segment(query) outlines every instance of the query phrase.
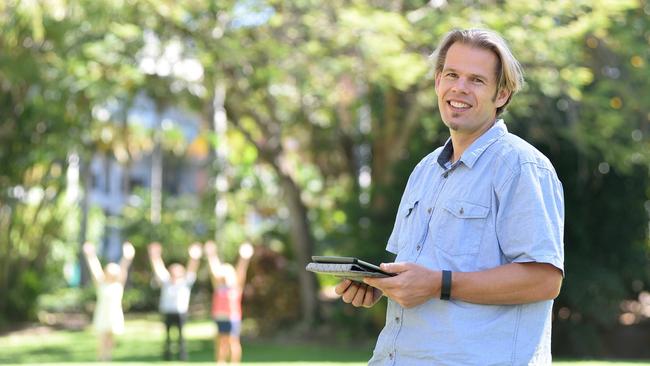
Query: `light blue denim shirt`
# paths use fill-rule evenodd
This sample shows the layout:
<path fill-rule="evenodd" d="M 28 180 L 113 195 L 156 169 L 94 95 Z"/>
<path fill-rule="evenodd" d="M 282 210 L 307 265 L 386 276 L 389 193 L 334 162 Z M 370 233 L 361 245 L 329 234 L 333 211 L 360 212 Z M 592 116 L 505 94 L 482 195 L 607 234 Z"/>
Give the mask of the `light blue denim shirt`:
<path fill-rule="evenodd" d="M 549 263 L 563 271 L 563 256 L 564 207 L 562 186 L 553 167 L 547 158 L 527 142 L 508 132 L 504 121 L 498 120 L 495 125 L 475 141 L 452 166 L 449 162 L 453 152 L 450 140 L 425 158 L 416 166 L 409 179 L 398 210 L 395 224 L 386 249 L 397 255 L 395 262 L 413 262 L 433 270 L 480 271 L 515 262 L 534 262 Z M 480 305 L 454 300 L 452 287 L 452 301 L 433 299 L 408 310 L 389 299 L 385 326 L 380 335 L 369 365 L 482 365 L 551 365 L 551 328 L 552 300 L 519 305 Z"/>

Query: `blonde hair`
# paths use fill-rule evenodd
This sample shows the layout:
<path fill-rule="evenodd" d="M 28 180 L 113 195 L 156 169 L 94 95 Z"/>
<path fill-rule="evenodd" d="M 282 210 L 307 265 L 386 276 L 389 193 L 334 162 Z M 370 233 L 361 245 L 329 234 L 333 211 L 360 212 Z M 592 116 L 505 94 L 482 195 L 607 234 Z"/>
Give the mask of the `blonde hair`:
<path fill-rule="evenodd" d="M 497 88 L 495 96 L 502 90 L 508 90 L 510 94 L 505 104 L 496 110 L 496 116 L 502 114 L 511 99 L 523 86 L 524 82 L 523 71 L 521 66 L 510 50 L 506 42 L 500 35 L 493 31 L 482 29 L 471 29 L 461 30 L 457 29 L 451 31 L 446 34 L 438 47 L 431 56 L 431 59 L 434 64 L 436 78 L 442 71 L 448 50 L 454 43 L 459 42 L 467 45 L 492 51 L 497 57 L 497 67 L 496 71 Z"/>

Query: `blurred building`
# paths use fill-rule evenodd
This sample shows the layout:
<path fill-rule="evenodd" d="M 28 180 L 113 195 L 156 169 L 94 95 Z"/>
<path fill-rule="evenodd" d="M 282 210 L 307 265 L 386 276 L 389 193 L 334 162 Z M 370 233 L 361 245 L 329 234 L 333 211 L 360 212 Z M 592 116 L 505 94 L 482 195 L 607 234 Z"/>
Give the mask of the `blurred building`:
<path fill-rule="evenodd" d="M 121 217 L 125 206 L 131 204 L 138 204 L 141 199 L 133 194 L 138 188 L 155 189 L 156 174 L 159 174 L 161 192 L 166 196 L 192 195 L 204 191 L 208 185 L 208 175 L 206 169 L 206 163 L 210 148 L 200 137 L 200 119 L 196 116 L 173 107 L 164 109 L 161 113 L 157 113 L 153 101 L 142 96 L 137 98 L 134 104 L 127 114 L 129 123 L 148 131 L 149 136 L 172 131 L 175 136 L 180 136 L 182 140 L 179 144 L 184 147 L 181 154 L 154 148 L 155 141 L 150 141 L 153 148 L 140 150 L 137 154 L 129 154 L 128 161 L 120 160 L 113 151 L 96 151 L 88 163 L 88 196 L 87 207 L 99 207 L 107 219 L 101 238 L 97 244 L 101 257 L 108 261 L 117 261 L 121 256 L 121 244 L 125 240 L 115 218 Z M 81 183 L 69 182 L 69 186 Z M 156 162 L 159 158 L 160 164 L 156 168 Z M 173 155 L 173 159 L 166 158 Z"/>

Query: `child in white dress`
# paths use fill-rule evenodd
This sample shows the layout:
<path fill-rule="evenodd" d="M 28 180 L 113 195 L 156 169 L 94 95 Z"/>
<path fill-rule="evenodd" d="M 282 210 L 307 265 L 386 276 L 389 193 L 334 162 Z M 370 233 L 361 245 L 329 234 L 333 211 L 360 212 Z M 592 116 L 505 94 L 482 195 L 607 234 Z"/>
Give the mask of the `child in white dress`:
<path fill-rule="evenodd" d="M 97 290 L 97 300 L 93 320 L 94 328 L 98 335 L 98 358 L 101 362 L 110 360 L 114 346 L 114 336 L 124 333 L 124 318 L 122 306 L 123 289 L 128 275 L 128 269 L 135 253 L 133 246 L 127 242 L 123 243 L 121 264 L 113 263 L 108 263 L 103 270 L 97 257 L 95 247 L 92 243 L 86 242 L 82 247 L 94 282 Z"/>

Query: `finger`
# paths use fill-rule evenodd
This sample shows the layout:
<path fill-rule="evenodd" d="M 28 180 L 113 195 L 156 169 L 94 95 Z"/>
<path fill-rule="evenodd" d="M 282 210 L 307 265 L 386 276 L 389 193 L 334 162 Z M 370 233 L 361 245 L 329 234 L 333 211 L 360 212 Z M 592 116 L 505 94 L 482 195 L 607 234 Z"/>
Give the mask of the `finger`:
<path fill-rule="evenodd" d="M 363 301 L 363 306 L 367 308 L 372 307 L 376 301 L 375 300 L 376 289 L 371 287 L 368 287 L 365 294 Z"/>
<path fill-rule="evenodd" d="M 390 284 L 386 282 L 391 279 L 389 278 L 381 278 L 369 277 L 365 277 L 363 280 L 364 283 L 372 287 L 382 290 L 387 286 Z"/>
<path fill-rule="evenodd" d="M 351 303 L 359 290 L 359 285 L 353 282 L 345 292 L 342 297 L 343 301 L 347 303 Z"/>
<path fill-rule="evenodd" d="M 398 263 L 382 263 L 380 264 L 380 268 L 386 272 L 393 273 L 398 273 L 406 271 L 408 268 L 408 263 L 400 262 L 396 262 Z"/>
<path fill-rule="evenodd" d="M 352 305 L 356 307 L 359 307 L 363 305 L 363 300 L 364 302 L 365 295 L 368 290 L 368 286 L 364 284 L 360 284 L 357 292 L 355 296 L 352 301 Z"/>
<path fill-rule="evenodd" d="M 340 296 L 341 295 L 346 291 L 352 282 L 351 280 L 347 279 L 345 279 L 336 286 L 335 289 L 336 294 Z"/>

